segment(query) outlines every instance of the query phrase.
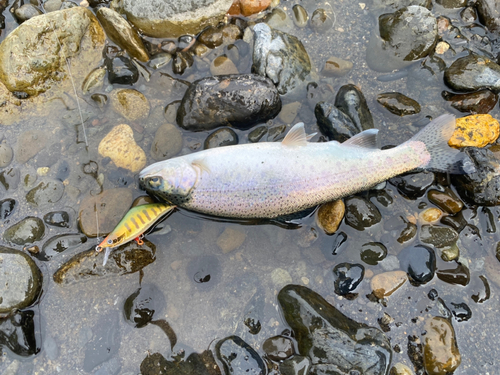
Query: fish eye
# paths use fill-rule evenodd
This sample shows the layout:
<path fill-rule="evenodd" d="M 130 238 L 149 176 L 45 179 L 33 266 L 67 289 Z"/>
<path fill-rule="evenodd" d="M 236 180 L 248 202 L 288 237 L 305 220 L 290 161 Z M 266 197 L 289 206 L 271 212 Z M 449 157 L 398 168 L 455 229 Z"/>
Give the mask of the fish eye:
<path fill-rule="evenodd" d="M 162 178 L 160 177 L 152 177 L 148 179 L 148 185 L 152 188 L 158 188 L 162 183 Z"/>

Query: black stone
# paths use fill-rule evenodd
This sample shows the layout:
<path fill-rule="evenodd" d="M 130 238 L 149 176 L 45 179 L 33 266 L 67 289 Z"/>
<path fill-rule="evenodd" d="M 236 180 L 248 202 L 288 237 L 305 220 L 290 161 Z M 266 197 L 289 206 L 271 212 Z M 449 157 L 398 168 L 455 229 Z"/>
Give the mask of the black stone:
<path fill-rule="evenodd" d="M 463 216 L 462 211 L 457 214 L 448 216 L 443 216 L 440 221 L 440 223 L 441 223 L 448 226 L 452 228 L 459 233 L 464 229 L 467 224 L 467 222 Z"/>
<path fill-rule="evenodd" d="M 287 337 L 279 336 L 275 336 L 265 340 L 262 346 L 262 349 L 266 354 L 268 358 L 276 362 L 288 359 L 295 354 L 294 344 L 291 338 Z"/>
<path fill-rule="evenodd" d="M 217 359 L 223 364 L 224 374 L 243 374 L 245 373 L 259 375 L 265 375 L 267 371 L 264 361 L 255 350 L 251 347 L 238 336 L 230 336 L 218 342 L 215 347 Z"/>
<path fill-rule="evenodd" d="M 335 293 L 344 296 L 353 292 L 359 284 L 360 284 L 364 277 L 364 268 L 361 264 L 340 263 L 333 268 L 334 281 Z"/>
<path fill-rule="evenodd" d="M 434 251 L 429 247 L 422 245 L 417 245 L 415 246 L 407 247 L 402 250 L 398 256 L 402 270 L 406 271 L 408 274 L 410 282 L 414 285 L 421 285 L 430 281 L 434 276 L 436 268 L 436 257 Z"/>
<path fill-rule="evenodd" d="M 43 221 L 48 225 L 57 227 L 68 228 L 70 227 L 70 218 L 69 214 L 65 211 L 55 211 L 53 212 L 48 213 L 43 217 Z"/>
<path fill-rule="evenodd" d="M 155 284 L 144 284 L 139 288 L 125 300 L 124 307 L 124 315 L 126 320 L 136 328 L 140 328 L 144 327 L 151 322 L 155 314 L 157 316 L 161 314 L 166 305 L 164 296 L 161 290 Z"/>
<path fill-rule="evenodd" d="M 379 210 L 372 202 L 360 197 L 355 196 L 350 198 L 346 199 L 345 204 L 346 208 L 345 221 L 348 225 L 360 231 L 370 227 L 380 222 L 381 220 L 381 215 Z"/>
<path fill-rule="evenodd" d="M 439 279 L 449 284 L 454 284 L 465 286 L 469 284 L 470 280 L 470 272 L 468 268 L 461 263 L 457 262 L 456 264 L 455 262 L 456 268 L 442 269 L 437 270 L 436 274 Z"/>
<path fill-rule="evenodd" d="M 388 339 L 379 329 L 356 322 L 344 315 L 319 295 L 306 287 L 297 285 L 288 285 L 281 290 L 278 295 L 278 301 L 286 321 L 293 331 L 298 345 L 299 355 L 308 357 L 311 361 L 311 369 L 308 374 L 332 374 L 347 375 L 357 373 L 365 375 L 382 375 L 388 372 L 392 355 L 391 347 Z"/>
<path fill-rule="evenodd" d="M 401 194 L 407 198 L 414 200 L 423 196 L 428 188 L 434 183 L 435 175 L 431 172 L 421 172 L 417 173 L 409 173 L 395 177 L 390 179 L 389 182 L 396 187 Z"/>
<path fill-rule="evenodd" d="M 172 63 L 172 70 L 174 74 L 180 75 L 184 74 L 185 70 L 193 65 L 194 62 L 192 54 L 188 52 L 178 52 L 174 57 Z"/>
<path fill-rule="evenodd" d="M 480 21 L 487 26 L 490 31 L 497 34 L 500 30 L 500 4 L 495 0 L 479 0 L 475 3 L 476 7 Z"/>
<path fill-rule="evenodd" d="M 372 116 L 363 93 L 353 84 L 348 84 L 341 87 L 338 92 L 335 101 L 335 106 L 348 116 L 350 117 L 355 127 L 356 127 L 360 133 L 361 131 L 374 128 L 374 124 Z"/>
<path fill-rule="evenodd" d="M 462 303 L 454 304 L 456 303 L 452 303 L 450 304 L 454 307 L 452 309 L 452 313 L 455 318 L 458 322 L 467 321 L 472 317 L 472 312 L 468 305 L 466 303 Z"/>
<path fill-rule="evenodd" d="M 431 289 L 428 293 L 428 298 L 433 301 L 438 297 L 438 293 L 436 289 Z"/>
<path fill-rule="evenodd" d="M 209 135 L 206 139 L 204 143 L 204 149 L 214 148 L 219 147 L 238 144 L 238 137 L 234 130 L 227 128 L 223 128 L 217 130 Z"/>
<path fill-rule="evenodd" d="M 412 115 L 416 114 L 420 112 L 421 108 L 418 102 L 400 93 L 396 92 L 391 92 L 387 93 L 377 94 L 377 101 L 385 108 L 390 112 L 396 115 L 401 116 Z"/>
<path fill-rule="evenodd" d="M 108 79 L 111 84 L 115 84 L 130 85 L 136 83 L 139 77 L 139 72 L 136 66 L 127 58 L 123 56 L 118 56 L 111 59 L 107 60 L 108 75 Z"/>
<path fill-rule="evenodd" d="M 362 245 L 361 252 L 361 260 L 367 264 L 372 265 L 377 265 L 381 261 L 387 256 L 387 249 L 382 243 L 374 242 L 370 242 Z"/>
<path fill-rule="evenodd" d="M 457 91 L 475 91 L 483 89 L 489 89 L 495 91 L 500 91 L 500 66 L 486 57 L 475 54 L 470 54 L 454 61 L 445 71 L 444 77 L 447 85 Z"/>
<path fill-rule="evenodd" d="M 0 201 L 0 220 L 5 220 L 12 214 L 16 207 L 17 203 L 14 199 L 8 198 L 7 198 Z"/>
<path fill-rule="evenodd" d="M 335 140 L 342 143 L 356 134 L 360 132 L 359 131 L 350 118 L 339 109 L 332 104 L 324 102 L 319 102 L 315 108 L 315 114 L 318 126 L 322 134 L 326 136 L 330 140 Z"/>
<path fill-rule="evenodd" d="M 35 312 L 31 310 L 26 310 L 22 311 L 19 311 L 7 318 L 0 320 L 0 350 L 5 348 L 22 357 L 28 357 L 39 353 L 41 349 L 40 327 L 35 326 L 35 322 L 40 322 L 40 317 L 35 317 Z"/>
<path fill-rule="evenodd" d="M 42 220 L 36 217 L 26 217 L 26 218 L 13 225 L 4 231 L 3 238 L 7 241 L 19 245 L 23 245 L 33 243 L 41 239 L 45 232 L 45 226 Z"/>
<path fill-rule="evenodd" d="M 225 75 L 203 78 L 192 83 L 186 92 L 177 113 L 177 122 L 182 128 L 192 131 L 199 131 L 210 130 L 220 126 L 227 125 L 242 129 L 247 129 L 258 122 L 264 122 L 275 117 L 281 109 L 281 101 L 278 93 L 271 80 L 254 74 L 246 74 L 244 75 Z"/>

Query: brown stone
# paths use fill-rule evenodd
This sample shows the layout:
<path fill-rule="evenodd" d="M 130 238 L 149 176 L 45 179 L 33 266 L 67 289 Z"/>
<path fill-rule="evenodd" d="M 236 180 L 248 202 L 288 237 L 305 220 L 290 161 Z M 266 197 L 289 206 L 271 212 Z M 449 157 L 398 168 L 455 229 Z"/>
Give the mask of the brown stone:
<path fill-rule="evenodd" d="M 440 317 L 433 317 L 426 320 L 425 325 L 425 329 L 426 333 L 424 337 L 424 366 L 428 375 L 444 375 L 453 372 L 461 364 L 461 357 L 456 342 L 455 333 L 451 324 L 447 319 Z"/>
<path fill-rule="evenodd" d="M 110 99 L 113 109 L 119 114 L 128 120 L 133 121 L 144 120 L 148 117 L 150 109 L 150 104 L 146 97 L 139 91 L 132 89 L 119 89 L 117 90 L 113 90 L 110 94 Z"/>
<path fill-rule="evenodd" d="M 407 273 L 403 271 L 390 271 L 392 272 L 387 272 L 376 275 L 371 279 L 371 288 L 374 295 L 378 298 L 384 298 L 390 296 L 408 280 Z"/>
<path fill-rule="evenodd" d="M 242 245 L 246 237 L 246 233 L 242 231 L 230 228 L 226 228 L 223 233 L 219 236 L 217 240 L 217 244 L 224 254 L 228 253 L 236 249 Z"/>
<path fill-rule="evenodd" d="M 240 0 L 240 6 L 241 14 L 245 16 L 249 16 L 260 12 L 266 9 L 270 6 L 271 2 L 271 0 Z"/>
<path fill-rule="evenodd" d="M 345 206 L 343 201 L 340 199 L 335 201 L 326 203 L 322 205 L 318 211 L 317 217 L 318 223 L 323 229 L 327 234 L 332 234 L 336 232 L 344 216 L 345 212 Z"/>

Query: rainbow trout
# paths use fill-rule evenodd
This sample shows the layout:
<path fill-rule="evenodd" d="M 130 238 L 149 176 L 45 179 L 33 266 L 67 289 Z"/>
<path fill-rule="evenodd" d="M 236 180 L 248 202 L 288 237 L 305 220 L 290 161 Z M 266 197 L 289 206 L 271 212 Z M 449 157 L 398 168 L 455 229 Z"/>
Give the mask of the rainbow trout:
<path fill-rule="evenodd" d="M 139 177 L 147 192 L 170 204 L 201 213 L 230 218 L 277 218 L 368 189 L 390 178 L 417 168 L 438 171 L 456 172 L 459 159 L 459 151 L 449 147 L 447 143 L 455 129 L 455 116 L 443 115 L 433 121 L 408 141 L 392 149 L 381 150 L 376 147 L 377 129 L 371 129 L 360 133 L 341 144 L 335 141 L 320 143 L 309 143 L 302 123 L 296 124 L 288 133 L 282 142 L 269 142 L 229 146 L 211 149 L 155 163 L 142 170 Z"/>

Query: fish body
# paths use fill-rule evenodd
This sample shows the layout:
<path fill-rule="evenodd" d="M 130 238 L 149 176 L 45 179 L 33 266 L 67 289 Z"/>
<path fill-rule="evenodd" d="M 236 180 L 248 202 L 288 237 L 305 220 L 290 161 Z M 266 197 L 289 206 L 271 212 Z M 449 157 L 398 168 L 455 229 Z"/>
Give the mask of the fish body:
<path fill-rule="evenodd" d="M 444 115 L 433 121 L 410 140 L 392 149 L 382 150 L 375 147 L 377 130 L 371 129 L 363 132 L 341 144 L 337 142 L 309 143 L 302 124 L 295 125 L 281 143 L 269 142 L 229 146 L 206 150 L 153 164 L 141 171 L 139 178 L 148 193 L 170 203 L 190 210 L 212 215 L 233 218 L 276 218 L 368 189 L 392 177 L 420 167 L 436 170 L 450 170 L 457 159 L 457 152 L 446 144 L 455 129 L 455 117 L 450 115 Z"/>
<path fill-rule="evenodd" d="M 104 239 L 96 248 L 97 252 L 106 249 L 103 265 L 107 262 L 111 249 L 119 246 L 135 239 L 140 243 L 140 237 L 154 224 L 162 217 L 173 210 L 175 206 L 159 203 L 154 203 L 152 204 L 141 205 L 131 208 L 111 233 L 108 234 Z"/>

